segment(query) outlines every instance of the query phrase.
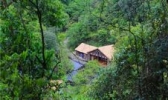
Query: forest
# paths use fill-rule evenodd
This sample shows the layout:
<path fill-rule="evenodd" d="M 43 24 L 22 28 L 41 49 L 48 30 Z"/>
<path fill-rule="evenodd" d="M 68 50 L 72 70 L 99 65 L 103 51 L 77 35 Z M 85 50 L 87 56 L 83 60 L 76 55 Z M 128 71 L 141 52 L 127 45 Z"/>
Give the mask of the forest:
<path fill-rule="evenodd" d="M 168 100 L 168 0 L 0 0 L 0 100 Z M 70 73 L 74 70 L 74 66 L 69 56 L 73 53 L 75 49 L 80 43 L 86 43 L 98 47 L 105 45 L 114 45 L 115 50 L 112 61 L 106 66 L 102 67 L 97 60 L 88 61 L 72 78 L 73 81 L 69 81 L 67 78 Z"/>

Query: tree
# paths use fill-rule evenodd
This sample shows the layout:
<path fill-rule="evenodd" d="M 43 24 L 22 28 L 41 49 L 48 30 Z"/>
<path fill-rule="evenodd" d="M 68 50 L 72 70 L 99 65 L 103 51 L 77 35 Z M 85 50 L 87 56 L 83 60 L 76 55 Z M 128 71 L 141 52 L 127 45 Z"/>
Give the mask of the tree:
<path fill-rule="evenodd" d="M 167 48 L 166 41 L 164 41 L 167 37 L 167 30 L 164 26 L 167 26 L 167 20 L 165 20 L 168 16 L 165 12 L 167 9 L 165 1 L 161 1 L 155 0 L 150 1 L 120 0 L 115 4 L 113 5 L 112 10 L 113 12 L 111 16 L 115 17 L 118 16 L 118 18 L 113 21 L 106 21 L 107 18 L 104 18 L 104 22 L 112 27 L 120 30 L 120 38 L 118 38 L 115 46 L 117 49 L 114 65 L 107 71 L 105 70 L 103 75 L 99 76 L 98 80 L 102 80 L 96 82 L 93 87 L 91 94 L 95 99 L 99 98 L 106 99 L 150 99 L 164 99 L 168 98 L 166 88 L 167 90 L 167 82 L 165 76 L 167 72 L 166 64 L 165 59 L 167 62 L 167 54 L 163 48 Z M 102 84 L 106 84 L 110 88 L 100 85 Z M 160 56 L 157 54 L 163 55 L 165 56 Z M 162 24 L 164 28 L 161 28 Z M 163 43 L 165 45 L 160 45 Z"/>
<path fill-rule="evenodd" d="M 1 27 L 0 32 L 1 37 L 0 38 L 0 58 L 1 56 L 0 63 L 0 83 L 2 88 L 0 91 L 0 95 L 2 99 L 41 99 L 48 89 L 49 81 L 52 77 L 56 68 L 60 65 L 60 57 L 59 53 L 52 49 L 53 48 L 46 50 L 46 47 L 44 37 L 44 26 L 57 25 L 57 26 L 61 25 L 62 19 L 61 20 L 62 12 L 61 3 L 57 0 L 51 2 L 47 0 L 43 1 L 35 0 L 30 0 L 24 1 L 20 0 L 12 1 L 14 0 L 9 1 L 3 0 L 2 5 L 0 11 L 1 12 L 0 19 L 1 23 L 0 24 Z M 50 17 L 49 20 L 46 18 Z"/>

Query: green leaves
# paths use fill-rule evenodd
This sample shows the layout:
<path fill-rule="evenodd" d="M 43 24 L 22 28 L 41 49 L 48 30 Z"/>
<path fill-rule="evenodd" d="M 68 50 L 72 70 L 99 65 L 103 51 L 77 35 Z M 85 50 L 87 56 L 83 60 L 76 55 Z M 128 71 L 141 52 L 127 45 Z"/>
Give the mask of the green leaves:
<path fill-rule="evenodd" d="M 77 85 L 90 84 L 94 79 L 97 75 L 100 68 L 100 66 L 97 61 L 89 61 L 85 66 L 84 68 L 78 71 L 77 75 L 75 75 L 74 80 L 74 81 Z"/>
<path fill-rule="evenodd" d="M 47 0 L 46 0 L 41 4 L 45 4 L 40 6 L 42 7 L 40 8 L 44 8 L 42 10 L 43 12 L 42 13 L 48 12 L 46 14 L 42 14 L 44 15 L 43 20 L 44 20 L 46 25 L 48 26 L 52 25 L 50 26 L 60 26 L 64 24 L 62 23 L 66 23 L 61 19 L 65 19 L 65 15 L 64 17 L 65 13 L 63 11 L 63 5 L 59 0 L 55 0 L 51 2 Z"/>
<path fill-rule="evenodd" d="M 48 77 L 51 75 L 51 78 L 53 78 L 51 74 L 53 74 L 58 65 L 60 59 L 55 51 L 59 49 L 56 45 L 56 37 L 54 32 L 50 37 L 48 33 L 46 37 L 46 45 L 50 45 L 45 52 L 45 57 L 44 57 L 47 62 L 47 68 L 44 70 L 42 66 L 44 63 L 42 59 L 42 52 L 41 37 L 39 31 L 39 24 L 36 15 L 37 12 L 34 10 L 37 10 L 36 6 L 31 2 L 37 3 L 42 14 L 42 25 L 53 26 L 55 25 L 60 26 L 66 23 L 67 20 L 65 20 L 67 17 L 63 10 L 63 4 L 58 0 L 51 1 L 45 0 L 41 0 L 37 2 L 34 0 L 23 1 L 19 0 L 16 2 L 11 1 L 9 6 L 2 3 L 5 8 L 0 10 L 1 13 L 0 18 L 0 86 L 4 90 L 0 91 L 0 96 L 5 99 L 40 99 L 43 93 L 45 94 L 46 89 L 48 81 Z M 61 77 L 66 74 L 64 73 L 60 75 L 56 74 L 57 78 Z M 6 0 L 3 1 L 6 2 Z M 3 88 L 6 87 L 6 89 Z M 47 26 L 42 26 L 45 27 Z"/>

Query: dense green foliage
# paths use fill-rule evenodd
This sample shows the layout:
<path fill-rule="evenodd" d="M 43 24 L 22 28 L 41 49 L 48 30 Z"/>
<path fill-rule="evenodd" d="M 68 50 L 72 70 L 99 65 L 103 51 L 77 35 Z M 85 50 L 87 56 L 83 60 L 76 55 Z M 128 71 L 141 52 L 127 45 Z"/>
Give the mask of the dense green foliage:
<path fill-rule="evenodd" d="M 63 88 L 62 89 L 63 94 L 61 96 L 62 98 L 60 99 L 64 99 L 66 98 L 74 100 L 80 100 L 78 99 L 87 100 L 92 100 L 90 99 L 92 98 L 87 96 L 87 92 L 90 88 L 93 82 L 93 81 L 97 76 L 99 70 L 101 70 L 101 68 L 97 61 L 89 61 L 85 66 L 85 67 L 78 71 L 78 72 L 73 78 L 73 83 L 74 81 L 73 85 L 67 85 L 67 87 Z"/>
<path fill-rule="evenodd" d="M 27 99 L 34 100 L 38 99 L 79 100 L 158 100 L 168 100 L 168 18 L 168 2 L 165 0 L 2 0 L 0 3 L 0 79 L 0 97 L 5 100 L 18 99 Z M 84 68 L 80 69 L 73 79 L 73 83 L 66 82 L 66 76 L 72 69 L 72 65 L 68 59 L 69 49 L 73 50 L 82 42 L 87 43 L 92 45 L 99 46 L 111 44 L 115 45 L 115 52 L 113 61 L 106 68 L 102 67 L 95 61 L 88 62 Z M 60 79 L 64 81 L 62 85 L 53 90 L 50 89 L 50 80 L 57 80 Z"/>
<path fill-rule="evenodd" d="M 60 1 L 56 0 L 51 2 L 47 0 L 33 0 L 25 1 L 19 0 L 15 1 L 11 0 L 5 0 L 1 1 L 0 16 L 0 95 L 1 99 L 5 100 L 18 99 L 42 99 L 45 94 L 50 90 L 48 85 L 50 80 L 64 79 L 66 72 L 70 70 L 70 66 L 65 66 L 61 61 L 63 58 L 66 62 L 67 57 L 58 52 L 60 51 L 59 45 L 57 45 L 56 34 L 45 29 L 50 26 L 60 26 L 65 24 L 64 20 L 66 16 L 63 11 L 63 5 Z"/>
<path fill-rule="evenodd" d="M 92 0 L 88 1 L 90 0 L 85 1 L 75 0 L 75 1 L 69 4 L 70 9 L 72 8 L 71 12 L 70 13 L 70 17 L 73 24 L 70 25 L 70 27 L 67 32 L 69 39 L 70 37 L 69 46 L 73 48 L 75 47 L 82 42 L 83 42 L 99 46 L 100 45 L 110 44 L 115 42 L 115 37 L 112 36 L 110 31 L 108 27 L 107 28 L 101 20 L 100 17 L 99 5 L 100 7 L 101 2 L 96 2 Z M 73 39 L 74 35 L 76 38 L 77 39 Z M 76 7 L 78 5 L 81 7 Z M 71 18 L 71 14 L 73 14 L 72 16 Z M 98 43 L 94 42 L 97 41 Z M 79 9 L 74 9 L 77 8 Z M 69 14 L 69 9 L 68 12 Z M 95 6 L 92 6 L 93 5 Z M 86 10 L 83 10 L 84 9 Z"/>
<path fill-rule="evenodd" d="M 123 100 L 132 99 L 143 99 L 147 100 L 160 99 L 164 99 L 168 98 L 168 81 L 167 77 L 168 71 L 167 63 L 168 57 L 167 53 L 168 45 L 167 39 L 168 25 L 168 5 L 166 0 L 127 0 L 95 0 L 83 1 L 75 0 L 70 2 L 68 7 L 70 7 L 71 15 L 70 13 L 71 24 L 67 32 L 69 39 L 69 46 L 73 48 L 82 42 L 88 43 L 94 45 L 105 45 L 113 43 L 115 44 L 116 51 L 115 54 L 115 60 L 113 60 L 111 67 L 104 69 L 95 81 L 91 88 L 88 92 L 88 96 L 92 97 L 95 99 L 114 99 L 118 100 L 119 99 Z M 76 8 L 77 4 L 81 7 Z"/>

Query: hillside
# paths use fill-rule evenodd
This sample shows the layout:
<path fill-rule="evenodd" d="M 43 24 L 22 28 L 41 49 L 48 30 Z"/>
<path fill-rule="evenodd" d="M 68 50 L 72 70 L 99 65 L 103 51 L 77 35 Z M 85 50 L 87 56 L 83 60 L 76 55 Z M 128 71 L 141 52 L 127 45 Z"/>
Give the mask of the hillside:
<path fill-rule="evenodd" d="M 72 100 L 168 100 L 168 0 L 1 0 L 0 3 L 0 100 Z M 113 46 L 113 52 L 106 48 L 108 46 Z M 81 43 L 85 45 L 75 50 Z M 72 74 L 71 81 L 67 78 Z M 112 52 L 111 56 L 113 57 L 109 57 L 109 52 Z M 80 60 L 84 61 L 81 65 Z M 103 65 L 99 63 L 103 61 Z M 79 67 L 75 65 L 80 65 L 80 69 Z"/>

